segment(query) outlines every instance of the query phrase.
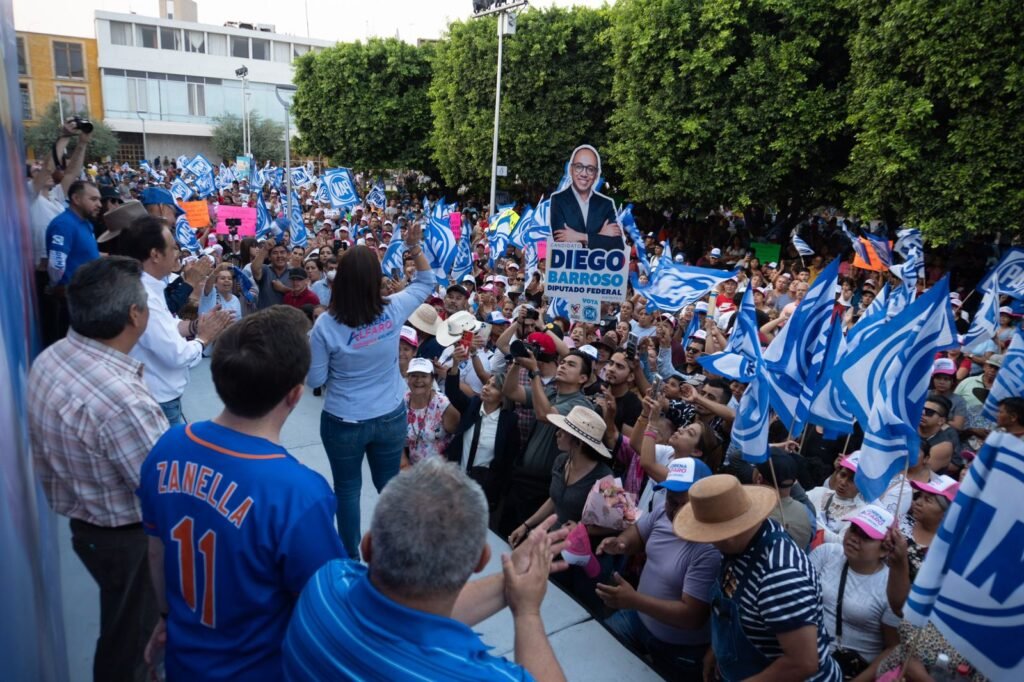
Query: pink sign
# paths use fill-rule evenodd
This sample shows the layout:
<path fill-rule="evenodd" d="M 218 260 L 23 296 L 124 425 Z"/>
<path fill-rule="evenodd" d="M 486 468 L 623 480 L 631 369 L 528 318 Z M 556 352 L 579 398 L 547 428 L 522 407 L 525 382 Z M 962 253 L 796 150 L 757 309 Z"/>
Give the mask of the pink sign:
<path fill-rule="evenodd" d="M 227 223 L 228 218 L 240 219 L 241 221 L 237 234 L 242 237 L 248 237 L 255 236 L 257 215 L 257 209 L 237 206 L 222 205 L 217 208 L 217 220 L 216 233 L 225 235 L 229 234 L 229 229 Z"/>
<path fill-rule="evenodd" d="M 462 222 L 461 217 L 461 213 L 457 212 L 453 212 L 449 214 L 449 225 L 457 242 L 461 237 L 461 226 Z"/>
<path fill-rule="evenodd" d="M 547 254 L 547 241 L 536 241 L 536 248 L 538 259 L 545 259 Z"/>

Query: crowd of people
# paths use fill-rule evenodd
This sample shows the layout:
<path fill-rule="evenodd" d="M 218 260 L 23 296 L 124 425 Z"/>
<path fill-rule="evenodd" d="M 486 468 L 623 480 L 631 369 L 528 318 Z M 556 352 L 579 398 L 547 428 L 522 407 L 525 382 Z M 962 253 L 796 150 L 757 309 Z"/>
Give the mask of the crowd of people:
<path fill-rule="evenodd" d="M 681 312 L 655 310 L 632 288 L 625 301 L 602 304 L 600 322 L 582 323 L 553 314 L 544 292 L 544 261 L 532 273 L 521 250 L 492 253 L 484 214 L 467 206 L 460 224 L 473 235 L 473 272 L 440 286 L 422 246 L 422 196 L 409 195 L 342 214 L 300 190 L 308 246 L 292 246 L 287 228 L 268 241 L 200 230 L 204 253 L 184 253 L 175 239 L 174 162 L 163 182 L 113 166 L 83 170 L 89 134 L 68 125 L 53 155 L 59 161 L 68 136 L 80 138 L 64 168 L 30 168 L 31 223 L 45 349 L 31 367 L 29 406 L 35 467 L 53 510 L 70 518 L 74 549 L 100 587 L 102 618 L 93 671 L 96 680 L 137 679 L 161 660 L 168 679 L 563 679 L 538 611 L 550 577 L 665 679 L 871 680 L 894 674 L 925 680 L 944 665 L 969 679 L 983 678 L 934 628 L 912 628 L 902 617 L 910 586 L 971 461 L 990 431 L 1000 429 L 1024 438 L 1024 396 L 1003 399 L 994 423 L 982 411 L 1020 317 L 1008 299 L 993 337 L 937 354 L 920 424 L 921 456 L 876 500 L 865 499 L 856 484 L 861 431 L 837 438 L 812 425 L 798 442 L 777 419 L 770 426 L 770 461 L 751 466 L 730 436 L 745 385 L 716 376 L 698 361 L 728 345 L 744 293 L 752 289 L 762 346 L 783 328 L 833 255 L 842 258 L 833 314 L 853 329 L 891 274 L 862 268 L 839 245 L 835 217 L 811 216 L 803 229 L 817 255 L 760 263 L 749 244 L 771 238 L 772 223 L 720 212 L 695 227 L 672 217 L 644 236 L 653 267 L 666 244 L 678 261 L 737 273 Z M 301 399 L 322 401 L 320 434 L 332 473 L 332 486 L 281 446 L 280 429 Z M 640 515 L 622 529 L 583 522 L 595 490 L 615 478 Z M 210 420 L 191 421 L 180 405 L 191 372 L 206 356 L 224 410 Z M 470 627 L 508 605 L 515 621 L 514 663 L 491 655 Z M 274 215 L 282 208 L 275 189 L 248 187 L 244 178 L 209 198 L 214 225 L 219 204 L 251 205 L 263 190 Z M 359 506 L 364 456 L 380 496 L 366 532 Z M 490 560 L 489 531 L 509 542 L 502 573 L 471 580 Z M 389 239 L 401 233 L 405 267 L 383 273 L 381 263 Z M 948 303 L 963 334 L 971 321 L 959 291 Z M 946 262 L 930 255 L 922 291 L 946 273 Z M 632 270 L 641 271 L 636 244 L 629 244 Z"/>

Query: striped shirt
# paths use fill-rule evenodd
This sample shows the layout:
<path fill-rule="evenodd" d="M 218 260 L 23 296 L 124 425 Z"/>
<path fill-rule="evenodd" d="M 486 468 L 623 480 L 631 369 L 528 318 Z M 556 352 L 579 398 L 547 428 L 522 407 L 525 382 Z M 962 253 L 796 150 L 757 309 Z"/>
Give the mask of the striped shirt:
<path fill-rule="evenodd" d="M 290 682 L 329 680 L 386 680 L 394 682 L 438 680 L 457 681 L 501 680 L 506 682 L 533 679 L 522 667 L 487 653 L 489 649 L 471 629 L 458 621 L 408 608 L 391 600 L 376 589 L 369 580 L 366 567 L 350 560 L 335 560 L 326 564 L 308 582 L 298 601 L 283 644 L 284 678 Z"/>
<path fill-rule="evenodd" d="M 828 651 L 829 638 L 823 622 L 823 605 L 818 577 L 807 554 L 797 546 L 788 535 L 783 535 L 755 554 L 754 549 L 759 539 L 765 534 L 783 530 L 782 526 L 772 519 L 767 519 L 744 553 L 735 557 L 726 557 L 722 565 L 722 576 L 731 574 L 739 583 L 747 572 L 751 572 L 744 589 L 732 597 L 737 601 L 742 629 L 752 644 L 767 657 L 773 660 L 781 656 L 783 652 L 776 636 L 809 625 L 817 627 L 817 648 L 820 665 L 816 675 L 808 679 L 812 682 L 839 682 L 842 678 L 841 673 Z"/>
<path fill-rule="evenodd" d="M 82 336 L 71 330 L 65 338 L 43 351 L 32 365 L 29 378 L 29 420 L 34 463 L 51 507 L 59 514 L 104 527 L 116 527 L 141 522 L 141 509 L 135 491 L 139 483 L 141 465 L 152 447 L 169 426 L 166 418 L 143 381 L 143 363 L 102 343 Z"/>

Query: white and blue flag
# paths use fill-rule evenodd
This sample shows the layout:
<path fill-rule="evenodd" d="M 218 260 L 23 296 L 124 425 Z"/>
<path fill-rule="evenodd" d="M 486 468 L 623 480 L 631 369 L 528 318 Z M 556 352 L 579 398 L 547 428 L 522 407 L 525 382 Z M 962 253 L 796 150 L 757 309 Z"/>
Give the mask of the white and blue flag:
<path fill-rule="evenodd" d="M 491 249 L 490 258 L 492 266 L 495 259 L 503 257 L 511 240 L 512 233 L 518 223 L 518 215 L 514 211 L 511 205 L 501 208 L 488 233 L 488 241 Z"/>
<path fill-rule="evenodd" d="M 897 240 L 893 248 L 894 252 L 902 256 L 905 261 L 909 261 L 915 254 L 920 257 L 920 265 L 919 276 L 924 276 L 924 264 L 923 255 L 924 251 L 922 234 L 918 228 L 902 228 L 897 233 Z"/>
<path fill-rule="evenodd" d="M 197 178 L 208 174 L 212 175 L 214 167 L 202 154 L 198 154 L 185 164 L 185 169 Z"/>
<path fill-rule="evenodd" d="M 236 266 L 232 266 L 233 277 L 240 283 L 241 292 L 248 302 L 253 303 L 258 295 L 258 289 L 251 278 L 241 269 Z"/>
<path fill-rule="evenodd" d="M 325 181 L 321 180 L 318 182 L 314 197 L 314 201 L 321 204 L 330 203 L 330 196 Z"/>
<path fill-rule="evenodd" d="M 299 246 L 305 248 L 307 245 L 307 232 L 303 218 L 301 202 L 297 193 L 293 191 L 291 195 L 291 200 L 289 204 L 290 213 L 289 220 L 290 241 L 292 246 Z"/>
<path fill-rule="evenodd" d="M 853 433 L 854 428 L 854 415 L 846 406 L 835 382 L 831 380 L 830 370 L 837 364 L 839 358 L 845 355 L 849 348 L 842 327 L 842 316 L 835 315 L 819 377 L 809 401 L 807 421 L 822 426 L 824 430 L 824 438 L 834 440 L 841 434 Z"/>
<path fill-rule="evenodd" d="M 828 374 L 837 385 L 844 404 L 855 416 L 865 433 L 856 478 L 857 486 L 866 500 L 873 501 L 884 493 L 893 477 L 907 466 L 916 463 L 920 440 L 918 425 L 929 386 L 935 354 L 956 345 L 956 332 L 948 300 L 948 275 L 891 320 L 863 339 L 855 350 L 846 354 Z"/>
<path fill-rule="evenodd" d="M 549 322 L 552 322 L 559 317 L 567 319 L 571 319 L 570 303 L 566 299 L 558 297 L 554 297 L 549 300 L 546 317 Z"/>
<path fill-rule="evenodd" d="M 550 223 L 549 213 L 550 209 L 550 198 L 540 202 L 536 208 L 531 211 L 530 220 L 517 226 L 514 237 L 525 245 L 538 243 L 553 239 Z M 525 215 L 520 219 L 521 223 L 525 219 Z"/>
<path fill-rule="evenodd" d="M 372 186 L 370 192 L 365 196 L 365 201 L 367 205 L 380 209 L 384 208 L 386 204 L 386 200 L 385 187 L 383 182 L 379 180 Z"/>
<path fill-rule="evenodd" d="M 617 222 L 625 232 L 636 248 L 638 260 L 638 266 L 646 275 L 650 276 L 651 270 L 646 251 L 645 241 L 636 224 L 633 214 L 633 204 L 630 203 L 621 209 L 617 217 Z"/>
<path fill-rule="evenodd" d="M 869 241 L 880 261 L 883 266 L 887 268 L 892 265 L 892 253 L 889 242 L 887 238 L 874 235 L 869 232 L 865 232 L 865 236 Z"/>
<path fill-rule="evenodd" d="M 753 287 L 748 287 L 743 296 L 734 330 L 723 352 L 700 357 L 697 362 L 711 372 L 748 385 L 740 400 L 731 434 L 732 443 L 741 449 L 743 460 L 757 464 L 767 461 L 769 454 L 769 441 L 770 407 L 768 387 L 762 379 L 764 372 L 756 310 L 753 301 Z"/>
<path fill-rule="evenodd" d="M 387 277 L 392 277 L 394 269 L 399 273 L 404 273 L 404 255 L 406 248 L 403 240 L 398 233 L 394 233 L 387 247 L 381 262 L 382 272 Z"/>
<path fill-rule="evenodd" d="M 852 233 L 844 220 L 840 220 L 839 224 L 843 233 L 851 242 L 851 246 L 858 257 L 865 263 L 870 263 L 870 257 L 867 248 L 861 240 L 857 236 Z"/>
<path fill-rule="evenodd" d="M 255 162 L 253 157 L 250 154 L 249 159 L 249 185 L 251 189 L 262 189 L 265 183 L 264 173 L 262 168 L 259 168 Z"/>
<path fill-rule="evenodd" d="M 193 190 L 178 176 L 172 183 L 169 191 L 176 200 L 181 202 L 188 201 L 193 194 Z"/>
<path fill-rule="evenodd" d="M 290 168 L 290 176 L 293 189 L 296 187 L 304 187 L 313 183 L 314 178 L 307 168 L 304 166 L 299 166 Z"/>
<path fill-rule="evenodd" d="M 141 160 L 139 163 L 140 169 L 144 170 L 149 176 L 158 181 L 162 181 L 161 175 L 154 170 L 146 160 Z"/>
<path fill-rule="evenodd" d="M 648 300 L 647 309 L 650 313 L 659 310 L 671 313 L 677 313 L 688 305 L 695 303 L 722 282 L 736 276 L 737 272 L 682 265 L 663 260 L 661 266 L 656 269 L 645 287 L 641 286 L 635 272 L 631 274 L 631 281 L 636 292 Z"/>
<path fill-rule="evenodd" d="M 1018 326 L 1004 355 L 1003 364 L 994 381 L 983 408 L 983 415 L 991 421 L 995 421 L 999 402 L 1006 398 L 1015 397 L 1024 398 L 1024 329 Z"/>
<path fill-rule="evenodd" d="M 180 170 L 184 170 L 189 162 L 189 157 L 186 155 L 182 155 L 176 158 L 176 168 Z"/>
<path fill-rule="evenodd" d="M 985 277 L 978 285 L 979 291 L 988 291 L 995 286 L 999 294 L 1006 295 L 1016 299 L 1024 299 L 1024 247 L 1015 247 L 1006 252 L 995 267 Z"/>
<path fill-rule="evenodd" d="M 812 247 L 808 244 L 797 234 L 796 230 L 794 230 L 791 236 L 792 245 L 793 245 L 801 257 L 808 256 L 813 256 L 815 253 Z"/>
<path fill-rule="evenodd" d="M 953 649 L 963 655 L 978 671 L 991 680 L 1024 680 L 1024 591 L 1021 580 L 1022 558 L 1024 552 L 1024 479 L 1024 440 L 1006 432 L 997 431 L 990 434 L 969 469 L 929 548 L 907 600 L 906 618 L 912 624 L 920 627 L 931 621 Z"/>
<path fill-rule="evenodd" d="M 838 278 L 839 259 L 835 258 L 818 276 L 785 325 L 772 341 L 764 353 L 765 366 L 768 373 L 772 405 L 779 417 L 790 430 L 790 438 L 799 435 L 806 417 L 812 392 L 817 382 L 824 357 L 824 344 L 820 341 L 830 333 L 835 299 L 835 289 Z"/>
<path fill-rule="evenodd" d="M 535 222 L 535 209 L 528 204 L 524 208 L 514 229 L 509 236 L 509 243 L 518 249 L 523 249 L 527 243 L 524 240 L 524 230 L 529 229 L 533 229 Z"/>
<path fill-rule="evenodd" d="M 341 211 L 346 211 L 360 204 L 361 202 L 356 192 L 355 185 L 351 172 L 348 168 L 332 168 L 326 170 L 321 178 L 326 186 L 332 207 Z"/>
<path fill-rule="evenodd" d="M 963 347 L 968 348 L 981 341 L 989 341 L 994 338 L 998 325 L 999 293 L 994 289 L 989 289 L 983 293 L 981 302 L 964 339 Z"/>
<path fill-rule="evenodd" d="M 697 332 L 703 328 L 706 317 L 706 313 L 700 312 L 694 310 L 693 314 L 684 335 L 683 342 L 684 347 L 689 344 L 689 340 L 695 336 Z"/>
<path fill-rule="evenodd" d="M 451 274 L 454 281 L 459 282 L 467 275 L 472 274 L 473 264 L 470 232 L 468 225 L 463 227 L 461 235 L 458 241 L 456 253 L 451 270 Z"/>
<path fill-rule="evenodd" d="M 257 194 L 257 200 L 256 204 L 257 214 L 255 237 L 258 241 L 269 239 L 272 233 L 273 219 L 267 206 L 264 199 L 262 189 Z"/>
<path fill-rule="evenodd" d="M 196 176 L 195 182 L 197 193 L 200 198 L 205 198 L 216 193 L 217 189 L 216 188 L 215 179 L 212 170 L 202 175 Z"/>
<path fill-rule="evenodd" d="M 183 214 L 178 216 L 176 220 L 174 233 L 176 242 L 181 249 L 188 251 L 195 255 L 202 251 L 202 247 L 188 221 L 186 215 Z"/>
<path fill-rule="evenodd" d="M 281 192 L 285 182 L 285 169 L 281 167 L 269 167 L 264 169 L 264 175 L 271 183 L 274 188 Z"/>
<path fill-rule="evenodd" d="M 448 274 L 451 272 L 457 249 L 456 241 L 448 220 L 449 213 L 444 198 L 440 198 L 431 211 L 429 220 L 423 232 L 423 248 L 438 279 L 447 283 Z"/>

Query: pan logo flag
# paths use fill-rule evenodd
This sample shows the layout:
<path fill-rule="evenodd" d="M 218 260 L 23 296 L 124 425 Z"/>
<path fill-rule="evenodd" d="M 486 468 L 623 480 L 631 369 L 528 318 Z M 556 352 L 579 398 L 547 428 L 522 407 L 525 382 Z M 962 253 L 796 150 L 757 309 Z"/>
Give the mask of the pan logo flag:
<path fill-rule="evenodd" d="M 326 186 L 332 207 L 341 211 L 345 211 L 359 205 L 361 202 L 356 192 L 354 182 L 350 170 L 346 168 L 332 168 L 324 171 L 323 181 Z"/>

